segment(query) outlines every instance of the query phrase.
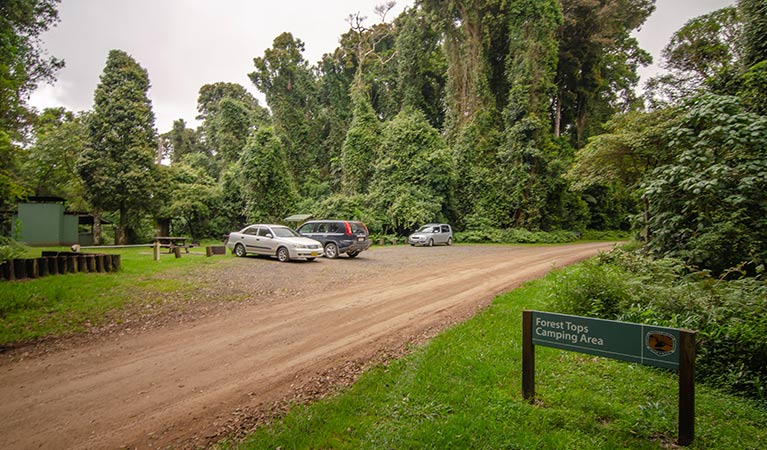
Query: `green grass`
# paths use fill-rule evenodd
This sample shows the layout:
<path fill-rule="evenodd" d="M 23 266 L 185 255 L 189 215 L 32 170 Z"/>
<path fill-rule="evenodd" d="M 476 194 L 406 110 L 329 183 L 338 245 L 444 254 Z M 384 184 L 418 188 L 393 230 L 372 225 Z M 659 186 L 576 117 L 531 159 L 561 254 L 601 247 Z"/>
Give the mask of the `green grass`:
<path fill-rule="evenodd" d="M 171 293 L 177 298 L 196 289 L 195 282 L 175 276 L 194 267 L 223 263 L 224 258 L 205 258 L 203 248 L 192 249 L 193 254 L 185 254 L 179 259 L 167 253 L 162 253 L 159 261 L 153 261 L 151 249 L 147 247 L 115 250 L 103 250 L 104 253 L 119 253 L 121 257 L 121 271 L 114 273 L 83 273 L 49 276 L 37 279 L 8 282 L 0 281 L 0 344 L 29 340 L 46 336 L 55 336 L 84 331 L 90 326 L 97 326 L 119 317 L 119 311 L 129 306 L 140 306 L 163 302 Z M 42 250 L 69 251 L 67 248 L 28 249 L 24 257 L 39 257 Z"/>
<path fill-rule="evenodd" d="M 491 307 L 470 321 L 446 331 L 405 358 L 371 369 L 352 387 L 333 398 L 306 406 L 294 406 L 284 419 L 258 430 L 243 443 L 222 442 L 221 448 L 307 448 L 378 449 L 382 448 L 561 449 L 652 449 L 673 447 L 676 439 L 677 413 L 677 378 L 674 372 L 542 347 L 536 348 L 536 391 L 539 401 L 533 406 L 521 397 L 521 316 L 524 309 L 546 309 L 547 284 L 555 279 L 550 276 L 498 298 Z M 767 411 L 750 402 L 698 385 L 696 395 L 696 434 L 691 449 L 761 449 L 767 440 Z"/>

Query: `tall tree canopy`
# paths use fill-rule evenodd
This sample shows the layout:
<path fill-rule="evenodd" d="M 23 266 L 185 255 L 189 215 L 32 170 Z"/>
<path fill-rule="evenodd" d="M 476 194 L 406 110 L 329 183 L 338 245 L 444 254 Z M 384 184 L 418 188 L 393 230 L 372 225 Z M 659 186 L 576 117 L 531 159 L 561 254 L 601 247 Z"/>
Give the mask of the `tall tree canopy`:
<path fill-rule="evenodd" d="M 663 66 L 670 72 L 652 78 L 648 83 L 648 88 L 655 101 L 675 102 L 695 94 L 696 90 L 703 89 L 721 93 L 731 92 L 742 70 L 743 55 L 742 48 L 742 22 L 736 7 L 727 7 L 692 19 L 674 33 L 670 41 L 663 49 Z"/>
<path fill-rule="evenodd" d="M 25 153 L 24 175 L 31 192 L 38 196 L 58 196 L 68 200 L 70 206 L 81 211 L 89 208 L 84 199 L 84 187 L 74 165 L 88 140 L 87 114 L 77 115 L 62 108 L 50 108 L 44 110 L 35 120 L 34 129 L 36 138 L 34 144 Z"/>
<path fill-rule="evenodd" d="M 273 116 L 274 132 L 284 144 L 289 169 L 293 177 L 298 180 L 306 181 L 311 170 L 317 162 L 327 160 L 326 156 L 316 154 L 323 148 L 320 144 L 321 126 L 317 119 L 319 115 L 316 97 L 316 83 L 311 69 L 303 56 L 304 43 L 287 32 L 281 34 L 274 39 L 272 48 L 266 50 L 263 57 L 254 58 L 255 71 L 248 75 L 258 89 L 265 94 L 266 100 Z"/>
<path fill-rule="evenodd" d="M 200 88 L 198 100 L 198 119 L 202 120 L 202 138 L 207 146 L 217 159 L 225 163 L 232 163 L 238 160 L 250 134 L 259 127 L 269 125 L 270 121 L 269 112 L 241 85 L 234 83 L 219 83 L 205 85 Z"/>
<path fill-rule="evenodd" d="M 633 89 L 638 81 L 636 66 L 649 64 L 651 57 L 638 47 L 637 41 L 629 36 L 631 32 L 641 26 L 653 11 L 655 0 L 561 0 L 564 19 L 559 38 L 559 56 L 556 82 L 558 87 L 555 103 L 555 135 L 568 134 L 572 143 L 577 147 L 583 146 L 589 136 L 600 133 L 599 125 L 615 112 L 630 107 L 633 100 Z"/>
<path fill-rule="evenodd" d="M 119 226 L 115 241 L 122 243 L 134 241 L 142 214 L 151 211 L 157 180 L 155 161 L 156 142 L 152 106 L 147 94 L 150 84 L 148 74 L 130 55 L 120 50 L 111 50 L 108 56 L 107 61 L 94 95 L 94 109 L 88 124 L 89 142 L 77 161 L 77 170 L 85 183 L 87 197 L 94 206 L 102 210 L 119 211 Z"/>
<path fill-rule="evenodd" d="M 39 35 L 58 21 L 57 0 L 5 0 L 0 3 L 0 129 L 15 139 L 19 138 L 15 133 L 25 120 L 27 98 L 40 82 L 52 81 L 57 70 L 63 67 L 63 61 L 46 55 L 40 44 Z"/>

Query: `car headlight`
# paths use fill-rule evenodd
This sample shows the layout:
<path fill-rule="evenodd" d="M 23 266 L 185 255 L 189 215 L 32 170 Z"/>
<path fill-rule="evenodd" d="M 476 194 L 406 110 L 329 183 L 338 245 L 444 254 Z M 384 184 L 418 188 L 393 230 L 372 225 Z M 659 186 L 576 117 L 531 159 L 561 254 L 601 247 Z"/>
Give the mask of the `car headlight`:
<path fill-rule="evenodd" d="M 308 246 L 304 244 L 293 244 L 293 248 L 300 249 L 304 249 L 308 248 Z"/>

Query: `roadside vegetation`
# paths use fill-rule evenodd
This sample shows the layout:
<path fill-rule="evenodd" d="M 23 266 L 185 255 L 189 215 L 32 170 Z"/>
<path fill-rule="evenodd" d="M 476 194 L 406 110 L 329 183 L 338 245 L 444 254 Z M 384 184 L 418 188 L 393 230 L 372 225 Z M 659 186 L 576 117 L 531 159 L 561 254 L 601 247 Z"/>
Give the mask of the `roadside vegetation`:
<path fill-rule="evenodd" d="M 601 287 L 612 288 L 613 276 L 601 285 L 594 267 L 612 270 L 604 258 L 557 272 L 497 298 L 490 307 L 471 320 L 446 331 L 402 359 L 368 370 L 356 384 L 334 397 L 309 405 L 295 405 L 285 417 L 255 432 L 242 442 L 222 442 L 220 449 L 299 448 L 534 448 L 538 449 L 673 448 L 676 438 L 677 416 L 677 377 L 675 372 L 543 347 L 536 347 L 536 402 L 532 405 L 521 398 L 521 316 L 524 309 L 550 310 L 571 299 L 561 296 L 587 277 L 596 292 Z M 761 449 L 767 437 L 767 411 L 763 402 L 730 395 L 704 381 L 696 386 L 696 418 L 695 439 L 690 449 Z M 636 295 L 652 301 L 654 291 Z"/>
<path fill-rule="evenodd" d="M 125 309 L 138 310 L 160 307 L 167 302 L 181 302 L 192 294 L 197 286 L 187 277 L 182 281 L 178 275 L 193 267 L 227 263 L 220 258 L 206 258 L 204 252 L 200 253 L 200 249 L 178 259 L 166 253 L 162 254 L 159 261 L 153 261 L 151 248 L 147 247 L 115 250 L 103 249 L 102 253 L 119 253 L 121 257 L 121 271 L 111 273 L 81 273 L 43 277 L 39 279 L 0 283 L 0 346 L 54 336 L 60 336 L 87 331 L 90 327 L 98 327 L 114 321 L 119 323 Z M 39 257 L 42 249 L 20 248 L 21 257 Z M 68 251 L 64 247 L 49 250 Z"/>
<path fill-rule="evenodd" d="M 549 297 L 552 298 L 551 309 L 559 312 L 600 318 L 696 330 L 697 357 L 696 362 L 696 379 L 729 392 L 757 400 L 767 411 L 767 281 L 762 277 L 744 277 L 741 271 L 732 279 L 726 279 L 735 274 L 729 273 L 717 278 L 709 271 L 699 271 L 674 258 L 655 259 L 636 251 L 617 250 L 555 274 Z"/>

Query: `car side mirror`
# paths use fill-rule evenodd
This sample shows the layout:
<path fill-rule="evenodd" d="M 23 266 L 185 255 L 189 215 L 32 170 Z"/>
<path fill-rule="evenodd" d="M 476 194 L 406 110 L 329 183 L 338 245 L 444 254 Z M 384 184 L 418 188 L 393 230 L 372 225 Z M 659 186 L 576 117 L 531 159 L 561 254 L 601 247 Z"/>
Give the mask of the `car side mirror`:
<path fill-rule="evenodd" d="M 267 233 L 265 236 L 267 238 L 271 238 L 269 239 L 273 238 L 273 235 L 271 233 Z"/>

